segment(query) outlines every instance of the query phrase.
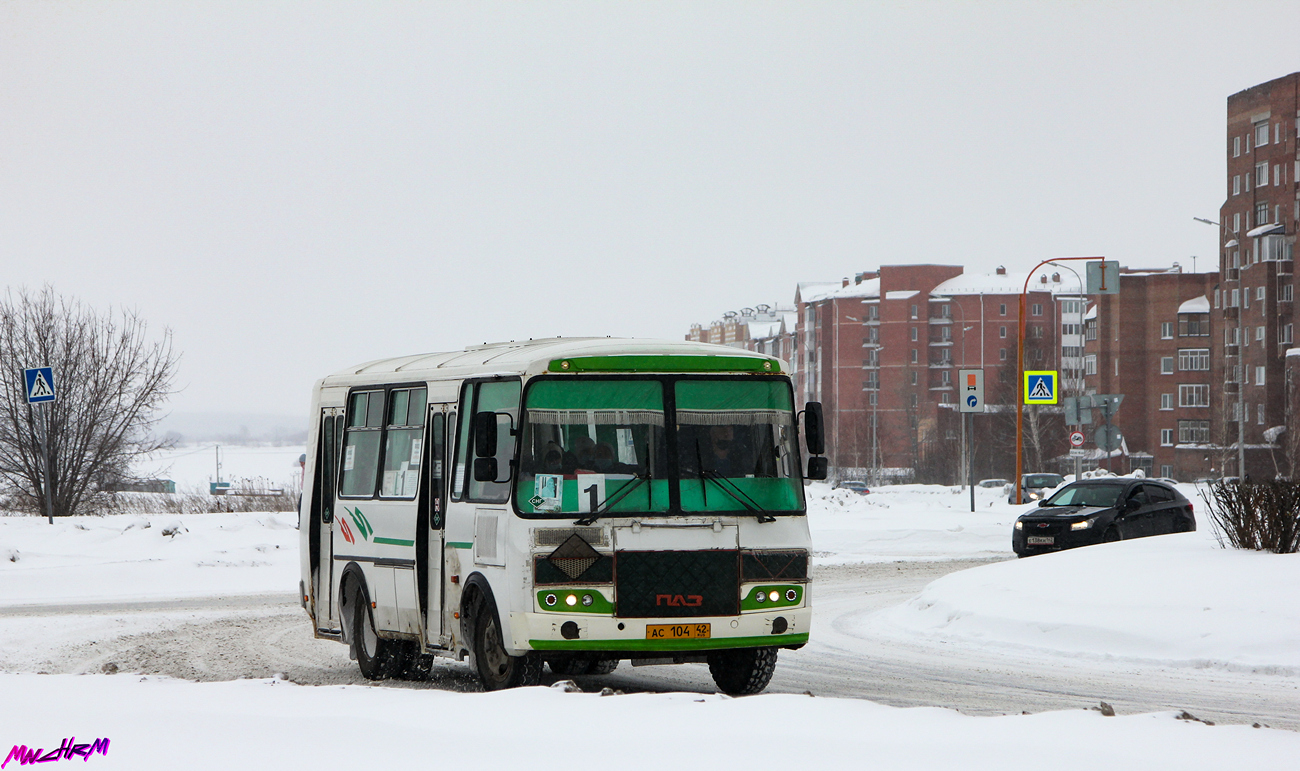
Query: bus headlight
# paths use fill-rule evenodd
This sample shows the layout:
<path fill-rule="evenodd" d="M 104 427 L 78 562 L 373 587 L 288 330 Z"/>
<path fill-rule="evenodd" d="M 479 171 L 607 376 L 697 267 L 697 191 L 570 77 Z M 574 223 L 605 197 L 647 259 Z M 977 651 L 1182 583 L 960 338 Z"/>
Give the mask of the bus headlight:
<path fill-rule="evenodd" d="M 574 594 L 570 594 L 566 596 L 565 601 L 568 606 L 576 606 L 577 602 L 577 598 Z"/>
<path fill-rule="evenodd" d="M 556 596 L 553 594 L 547 594 L 544 599 L 544 603 L 549 607 L 555 605 L 557 600 Z"/>

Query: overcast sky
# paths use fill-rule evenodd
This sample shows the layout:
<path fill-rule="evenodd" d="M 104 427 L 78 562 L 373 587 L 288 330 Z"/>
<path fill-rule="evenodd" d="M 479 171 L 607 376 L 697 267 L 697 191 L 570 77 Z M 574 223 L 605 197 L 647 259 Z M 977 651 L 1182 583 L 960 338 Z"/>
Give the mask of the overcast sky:
<path fill-rule="evenodd" d="M 1215 266 L 1215 230 L 1191 217 L 1215 218 L 1224 196 L 1226 98 L 1236 91 L 1299 70 L 1300 3 L 1292 2 L 428 3 L 7 2 L 0 6 L 0 264 L 7 287 L 53 287 L 93 305 L 134 307 L 158 330 L 169 326 L 183 355 L 174 410 L 305 413 L 313 380 L 359 361 L 513 338 L 596 335 L 680 338 L 690 326 L 746 305 L 792 301 L 797 281 L 832 280 L 883 264 L 931 262 L 1023 270 L 1050 256 L 1103 255 L 1133 266 Z"/>

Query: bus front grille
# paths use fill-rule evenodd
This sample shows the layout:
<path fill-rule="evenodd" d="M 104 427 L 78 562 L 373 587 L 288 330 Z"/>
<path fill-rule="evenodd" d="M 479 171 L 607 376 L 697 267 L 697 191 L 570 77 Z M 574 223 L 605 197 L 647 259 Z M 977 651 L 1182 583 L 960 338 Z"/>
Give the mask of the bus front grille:
<path fill-rule="evenodd" d="M 629 618 L 724 616 L 739 614 L 739 551 L 716 551 L 619 551 L 615 553 L 615 579 L 617 598 L 617 616 Z"/>

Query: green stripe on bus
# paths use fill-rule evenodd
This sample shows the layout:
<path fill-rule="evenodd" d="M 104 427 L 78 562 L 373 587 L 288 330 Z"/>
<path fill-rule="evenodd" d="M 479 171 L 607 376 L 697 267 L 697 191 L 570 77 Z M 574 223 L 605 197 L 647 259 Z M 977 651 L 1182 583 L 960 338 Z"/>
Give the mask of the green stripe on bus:
<path fill-rule="evenodd" d="M 530 640 L 529 644 L 536 651 L 573 651 L 584 650 L 607 651 L 695 651 L 745 647 L 756 647 L 779 646 L 806 643 L 809 637 L 808 633 L 797 634 L 720 638 L 669 640 Z"/>
<path fill-rule="evenodd" d="M 376 537 L 372 539 L 374 543 L 401 546 L 413 546 L 415 541 L 411 540 L 397 539 L 381 537 Z"/>
<path fill-rule="evenodd" d="M 448 542 L 446 545 L 449 547 L 459 549 L 473 549 L 473 542 Z"/>
<path fill-rule="evenodd" d="M 733 372 L 771 374 L 781 374 L 779 360 L 762 357 L 748 357 L 717 355 L 613 355 L 609 356 L 586 356 L 552 360 L 547 368 L 549 372 L 563 373 L 568 372 Z"/>

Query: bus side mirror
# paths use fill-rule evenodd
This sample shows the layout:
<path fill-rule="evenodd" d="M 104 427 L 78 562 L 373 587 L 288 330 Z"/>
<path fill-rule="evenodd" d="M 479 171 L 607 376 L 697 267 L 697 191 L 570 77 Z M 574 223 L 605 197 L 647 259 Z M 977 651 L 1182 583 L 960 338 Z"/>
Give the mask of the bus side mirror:
<path fill-rule="evenodd" d="M 808 470 L 806 478 L 810 480 L 824 480 L 827 478 L 828 466 L 828 459 L 823 456 L 815 456 L 808 459 Z"/>
<path fill-rule="evenodd" d="M 495 458 L 497 446 L 497 416 L 495 412 L 477 412 L 473 421 L 475 454 L 480 459 Z M 480 479 L 478 475 L 478 465 L 476 462 L 475 467 L 475 481 L 488 481 L 495 478 L 495 472 L 489 480 Z"/>
<path fill-rule="evenodd" d="M 821 455 L 825 452 L 823 411 L 821 402 L 809 402 L 805 404 L 804 417 L 805 440 L 810 454 L 815 455 Z"/>
<path fill-rule="evenodd" d="M 476 482 L 497 482 L 498 465 L 496 457 L 481 457 L 475 459 L 473 463 L 473 477 Z"/>

